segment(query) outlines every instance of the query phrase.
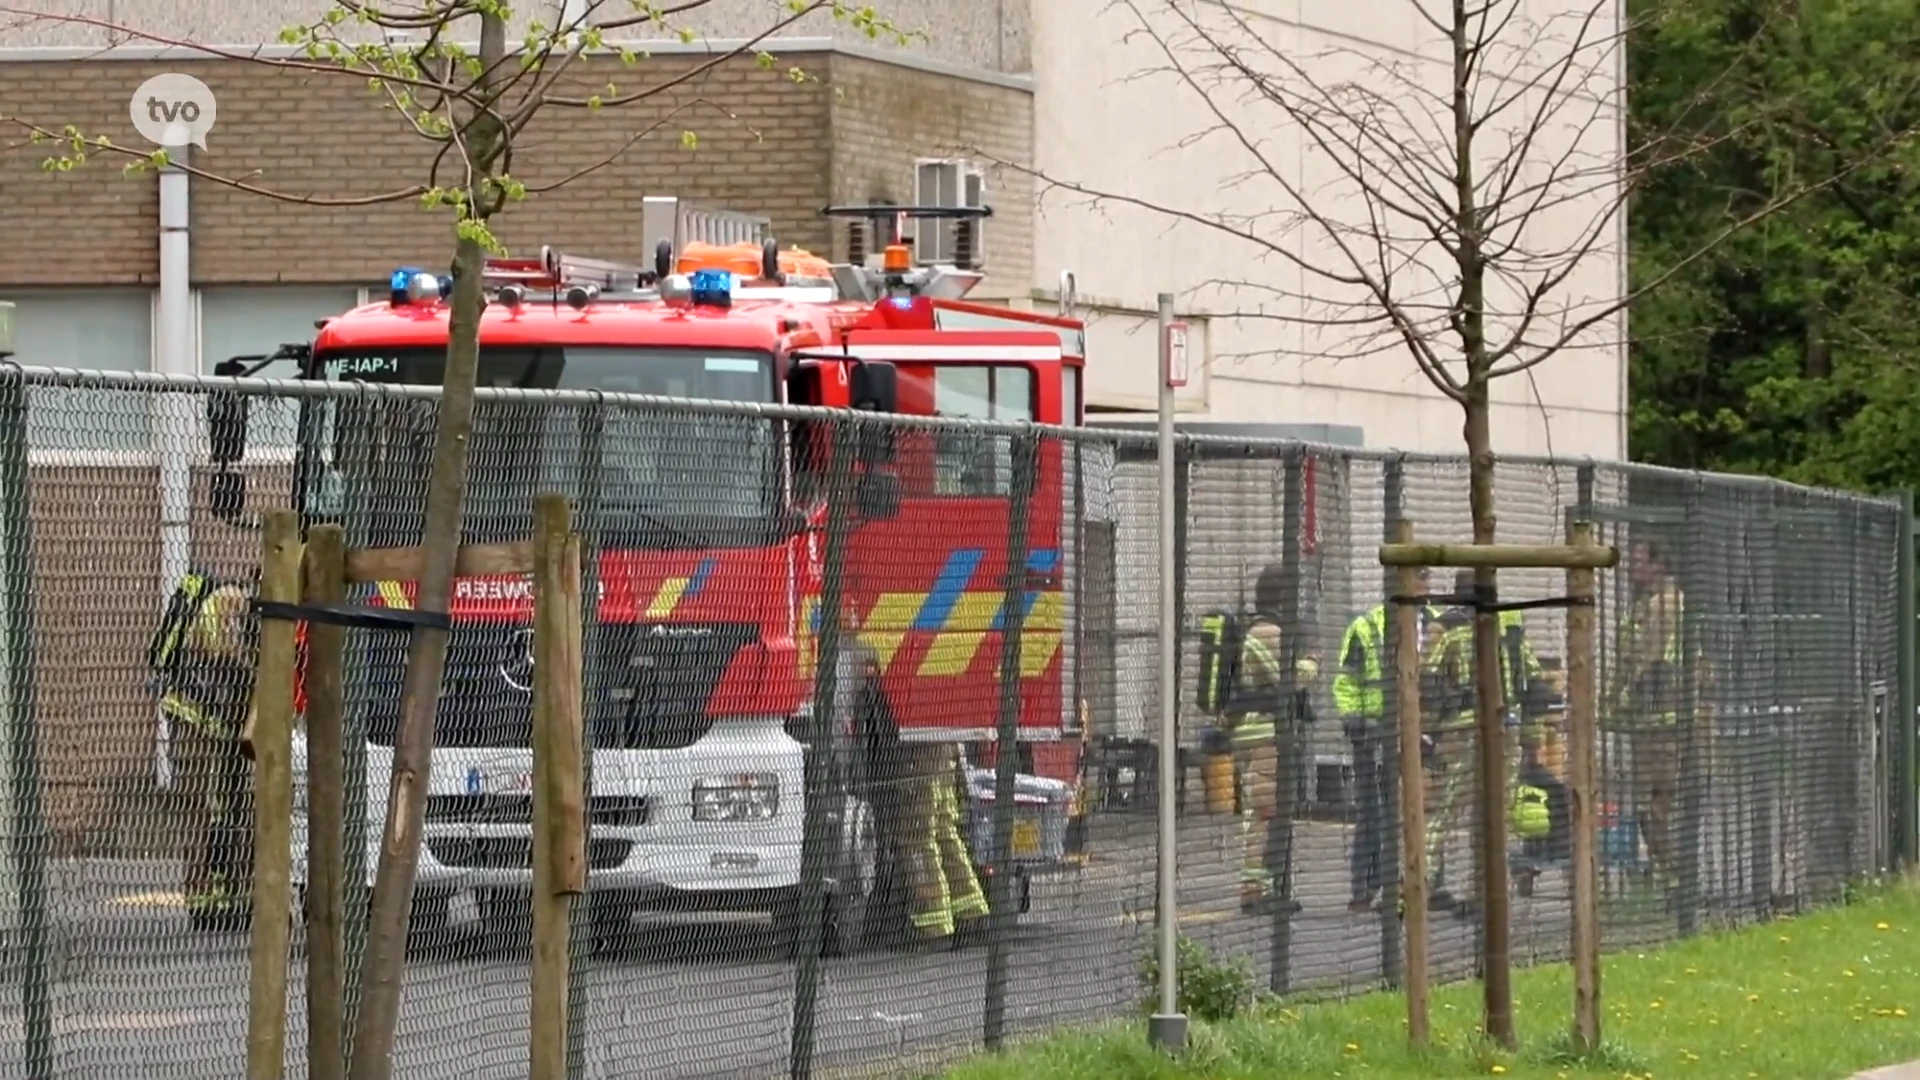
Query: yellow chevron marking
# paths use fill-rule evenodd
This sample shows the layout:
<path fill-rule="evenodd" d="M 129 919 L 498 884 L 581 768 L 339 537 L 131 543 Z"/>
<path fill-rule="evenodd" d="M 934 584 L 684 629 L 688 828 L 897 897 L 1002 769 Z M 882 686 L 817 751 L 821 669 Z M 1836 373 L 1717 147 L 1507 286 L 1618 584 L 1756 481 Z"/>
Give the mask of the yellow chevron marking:
<path fill-rule="evenodd" d="M 863 630 L 874 631 L 904 631 L 909 629 L 929 593 L 883 593 L 878 596 L 862 625 Z"/>
<path fill-rule="evenodd" d="M 973 658 L 987 635 L 982 632 L 941 633 L 935 637 L 916 673 L 921 677 L 957 676 L 964 673 L 971 665 Z"/>
<path fill-rule="evenodd" d="M 378 591 L 384 605 L 392 609 L 403 610 L 411 607 L 401 583 L 397 581 L 382 581 L 377 584 Z"/>
<path fill-rule="evenodd" d="M 801 604 L 799 624 L 795 631 L 797 662 L 802 678 L 811 677 L 815 667 L 816 635 L 813 629 L 815 614 L 819 606 L 818 597 L 804 597 Z"/>
<path fill-rule="evenodd" d="M 1039 593 L 1023 624 L 1024 630 L 1037 631 L 1062 631 L 1065 625 L 1064 614 L 1065 593 L 1056 591 Z"/>
<path fill-rule="evenodd" d="M 1061 647 L 1062 633 L 1042 631 L 1029 635 L 1023 635 L 1021 643 L 1020 669 L 1022 678 L 1032 678 L 1041 675 Z"/>
<path fill-rule="evenodd" d="M 1003 597 L 1000 592 L 973 591 L 962 593 L 950 611 L 941 628 L 941 632 L 981 632 L 990 630 L 999 611 Z"/>
<path fill-rule="evenodd" d="M 862 626 L 860 638 L 876 655 L 877 664 L 882 672 L 888 671 L 906 635 L 907 630 L 924 602 L 926 594 L 902 593 L 888 593 L 879 595 Z"/>
<path fill-rule="evenodd" d="M 667 578 L 661 585 L 651 601 L 646 611 L 646 618 L 658 619 L 670 616 L 690 583 L 690 577 Z"/>

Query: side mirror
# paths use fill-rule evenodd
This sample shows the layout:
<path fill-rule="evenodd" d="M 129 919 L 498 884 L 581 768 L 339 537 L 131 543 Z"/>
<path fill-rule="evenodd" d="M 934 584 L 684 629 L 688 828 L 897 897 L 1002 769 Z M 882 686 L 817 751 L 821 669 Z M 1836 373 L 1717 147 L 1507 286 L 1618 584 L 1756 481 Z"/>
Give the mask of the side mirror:
<path fill-rule="evenodd" d="M 897 516 L 900 510 L 902 491 L 901 480 L 891 472 L 870 469 L 864 473 L 856 494 L 857 510 L 863 519 L 871 521 L 889 520 Z"/>
<path fill-rule="evenodd" d="M 897 411 L 898 399 L 897 370 L 893 364 L 883 361 L 855 361 L 849 373 L 849 397 L 851 407 L 857 410 L 890 413 Z"/>
<path fill-rule="evenodd" d="M 249 403 L 243 395 L 216 390 L 207 396 L 207 416 L 211 460 L 218 466 L 230 465 L 243 460 L 248 437 L 249 417 Z M 231 358 L 215 365 L 214 374 L 225 377 L 242 377 L 246 371 L 243 358 Z"/>

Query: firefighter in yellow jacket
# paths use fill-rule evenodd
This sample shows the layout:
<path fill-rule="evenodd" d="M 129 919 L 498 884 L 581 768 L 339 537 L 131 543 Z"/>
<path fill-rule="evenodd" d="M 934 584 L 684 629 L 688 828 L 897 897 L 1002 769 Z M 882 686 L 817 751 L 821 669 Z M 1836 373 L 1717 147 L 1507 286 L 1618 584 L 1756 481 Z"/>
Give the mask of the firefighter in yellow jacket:
<path fill-rule="evenodd" d="M 1318 679 L 1318 664 L 1312 657 L 1300 657 L 1289 680 L 1285 671 L 1279 621 L 1285 600 L 1283 568 L 1275 563 L 1261 571 L 1254 588 L 1254 612 L 1242 635 L 1230 706 L 1222 720 L 1232 740 L 1241 789 L 1241 835 L 1242 839 L 1241 908 L 1250 913 L 1266 913 L 1281 905 L 1291 912 L 1300 911 L 1300 904 L 1278 884 L 1291 864 L 1292 815 L 1298 811 L 1302 747 L 1288 725 L 1306 722 L 1304 692 Z M 1280 827 L 1279 844 L 1273 845 L 1274 826 Z"/>
<path fill-rule="evenodd" d="M 250 765 L 240 746 L 252 693 L 257 634 L 247 589 L 237 584 L 218 584 L 202 573 L 184 575 L 148 657 L 159 678 L 160 706 L 168 722 L 178 785 L 194 821 L 183 852 L 183 900 L 193 925 L 204 928 L 234 928 L 243 924 L 249 908 L 252 850 Z"/>
<path fill-rule="evenodd" d="M 1465 602 L 1451 607 L 1442 615 L 1442 633 L 1427 662 L 1436 689 L 1425 725 L 1434 743 L 1429 763 L 1426 842 L 1431 878 L 1430 906 L 1449 907 L 1454 900 L 1447 886 L 1447 839 L 1461 821 L 1474 787 L 1477 694 L 1474 670 L 1474 608 Z M 1507 787 L 1516 789 L 1522 732 L 1529 741 L 1538 735 L 1521 717 L 1530 684 L 1543 678 L 1541 666 L 1525 636 L 1524 618 L 1519 611 L 1499 612 L 1501 690 Z M 1517 791 L 1526 813 L 1513 815 L 1531 830 L 1536 821 L 1533 795 Z M 1475 588 L 1471 571 L 1457 576 L 1455 591 L 1458 596 L 1471 596 Z"/>
<path fill-rule="evenodd" d="M 1633 592 L 1632 607 L 1618 629 L 1618 657 L 1605 716 L 1614 724 L 1626 721 L 1632 777 L 1632 804 L 1655 876 L 1671 885 L 1678 868 L 1674 827 L 1674 807 L 1683 755 L 1695 751 L 1687 737 L 1705 709 L 1701 706 L 1709 676 L 1699 655 L 1683 644 L 1687 597 L 1665 564 L 1663 550 L 1656 544 L 1644 541 L 1633 546 L 1628 566 Z"/>

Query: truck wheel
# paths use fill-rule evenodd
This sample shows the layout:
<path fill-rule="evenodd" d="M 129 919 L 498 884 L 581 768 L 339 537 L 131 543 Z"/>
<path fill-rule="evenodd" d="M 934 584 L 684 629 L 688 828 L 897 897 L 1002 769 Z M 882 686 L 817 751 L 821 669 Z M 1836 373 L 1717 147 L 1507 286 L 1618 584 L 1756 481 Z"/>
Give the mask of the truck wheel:
<path fill-rule="evenodd" d="M 868 803 L 860 801 L 853 803 L 852 842 L 843 859 L 843 866 L 837 888 L 829 899 L 822 953 L 832 956 L 848 956 L 859 952 L 866 942 L 868 922 L 878 882 L 878 837 L 873 813 Z"/>
<path fill-rule="evenodd" d="M 843 858 L 833 891 L 829 894 L 821 940 L 821 956 L 847 956 L 857 954 L 867 942 L 870 915 L 875 909 L 876 890 L 879 882 L 878 839 L 872 809 L 863 801 L 853 802 L 850 846 Z M 781 898 L 774 911 L 774 928 L 784 956 L 798 957 L 804 937 L 802 890 L 797 886 Z"/>

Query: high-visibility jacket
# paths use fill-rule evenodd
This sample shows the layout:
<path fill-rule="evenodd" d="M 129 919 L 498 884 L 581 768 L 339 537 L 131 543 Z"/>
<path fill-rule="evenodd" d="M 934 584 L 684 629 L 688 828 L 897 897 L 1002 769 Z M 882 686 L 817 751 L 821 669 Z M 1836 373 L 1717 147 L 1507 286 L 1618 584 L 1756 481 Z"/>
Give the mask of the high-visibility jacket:
<path fill-rule="evenodd" d="M 1283 679 L 1279 628 L 1268 620 L 1253 620 L 1242 636 L 1235 697 L 1242 703 L 1273 699 Z M 1273 740 L 1276 731 L 1274 712 L 1263 708 L 1254 708 L 1240 713 L 1233 722 L 1231 732 L 1235 743 L 1256 743 Z"/>
<path fill-rule="evenodd" d="M 1343 718 L 1380 719 L 1384 717 L 1385 705 L 1383 663 L 1389 625 L 1386 604 L 1380 604 L 1351 621 L 1341 643 L 1339 672 L 1333 682 L 1333 693 L 1336 709 Z M 1439 616 L 1438 610 L 1424 605 L 1418 613 L 1422 624 Z"/>
<path fill-rule="evenodd" d="M 1628 623 L 1620 627 L 1620 677 L 1618 704 L 1643 722 L 1674 724 L 1680 708 L 1686 657 L 1683 644 L 1685 597 L 1678 585 L 1670 580 L 1634 599 Z"/>
<path fill-rule="evenodd" d="M 1473 622 L 1469 621 L 1444 631 L 1431 663 L 1445 684 L 1456 691 L 1455 701 L 1461 703 L 1448 717 L 1443 709 L 1442 727 L 1454 727 L 1472 723 L 1474 712 Z M 1524 702 L 1528 684 L 1543 677 L 1543 670 L 1524 635 L 1524 619 L 1517 610 L 1499 613 L 1500 641 L 1500 665 L 1505 709 L 1517 709 Z M 1510 639 L 1519 633 L 1519 671 L 1515 667 Z"/>
<path fill-rule="evenodd" d="M 168 714 L 217 738 L 238 736 L 252 692 L 255 633 L 246 588 L 233 582 L 222 583 L 198 571 L 184 574 L 171 599 L 161 626 L 149 643 L 148 660 L 160 681 L 161 705 Z"/>

